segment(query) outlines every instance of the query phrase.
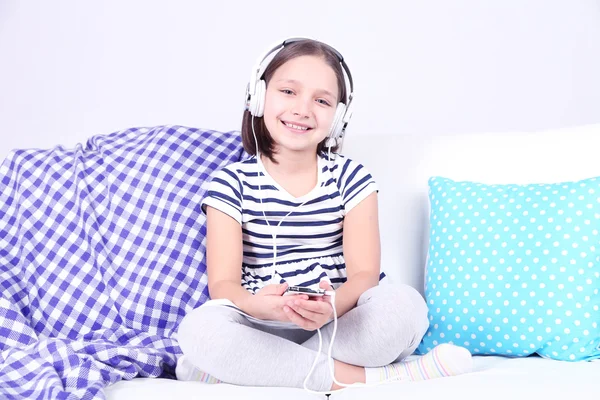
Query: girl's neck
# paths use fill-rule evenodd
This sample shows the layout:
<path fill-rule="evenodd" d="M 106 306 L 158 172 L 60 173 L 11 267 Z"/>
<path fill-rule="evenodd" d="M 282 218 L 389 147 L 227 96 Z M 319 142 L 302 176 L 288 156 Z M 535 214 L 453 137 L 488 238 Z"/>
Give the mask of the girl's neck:
<path fill-rule="evenodd" d="M 309 193 L 318 185 L 319 175 L 317 154 L 312 153 L 312 155 L 286 154 L 279 153 L 274 155 L 278 164 L 273 163 L 268 157 L 261 156 L 261 161 L 268 175 L 282 188 L 289 194 L 295 198 L 300 198 Z"/>
<path fill-rule="evenodd" d="M 261 155 L 261 161 L 264 166 L 271 175 L 288 176 L 303 174 L 310 174 L 317 171 L 318 161 L 315 153 L 305 154 L 307 153 L 300 153 L 286 152 L 285 154 L 279 153 L 275 153 L 273 158 L 277 161 L 277 164 L 273 163 L 269 158 Z"/>

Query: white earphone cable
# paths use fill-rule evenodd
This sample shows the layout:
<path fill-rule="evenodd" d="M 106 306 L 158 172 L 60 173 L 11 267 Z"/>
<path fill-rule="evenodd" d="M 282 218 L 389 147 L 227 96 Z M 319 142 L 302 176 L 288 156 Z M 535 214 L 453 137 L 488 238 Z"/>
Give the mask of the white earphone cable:
<path fill-rule="evenodd" d="M 253 114 L 251 120 L 252 130 L 256 147 L 256 156 L 258 169 L 257 172 L 258 192 L 259 198 L 261 205 L 261 210 L 264 218 L 268 226 L 272 227 L 267 217 L 266 218 L 265 208 L 262 197 L 261 193 L 260 176 L 261 171 L 260 170 L 261 163 L 259 150 L 254 124 L 254 116 Z M 273 269 L 270 281 L 271 283 L 274 282 L 276 275 L 277 244 L 276 239 L 278 230 L 283 221 L 293 212 L 304 205 L 308 200 L 308 199 L 301 204 L 297 206 L 285 215 L 273 229 L 272 237 L 273 239 Z"/>
<path fill-rule="evenodd" d="M 326 291 L 325 295 L 329 295 L 334 317 L 333 321 L 334 325 L 328 350 L 327 359 L 330 375 L 335 384 L 344 388 L 333 391 L 323 391 L 323 392 L 311 390 L 307 386 L 308 381 L 314 370 L 322 352 L 322 335 L 320 329 L 316 329 L 319 337 L 319 348 L 317 352 L 317 356 L 314 361 L 309 372 L 304 381 L 303 386 L 306 391 L 315 394 L 323 394 L 328 395 L 335 392 L 340 392 L 352 387 L 370 387 L 392 382 L 397 381 L 397 378 L 392 378 L 371 384 L 369 384 L 358 382 L 352 384 L 348 384 L 340 382 L 335 378 L 334 367 L 334 363 L 332 355 L 332 351 L 335 338 L 337 331 L 337 319 L 338 319 L 335 301 L 335 290 L 330 291 Z M 328 138 L 328 160 L 333 165 L 331 154 L 331 144 L 332 138 Z M 333 177 L 333 169 L 330 165 L 329 169 Z"/>
<path fill-rule="evenodd" d="M 322 335 L 320 329 L 317 329 L 319 340 L 319 348 L 317 352 L 317 356 L 314 361 L 309 372 L 304 381 L 303 386 L 306 391 L 313 394 L 323 394 L 328 395 L 332 393 L 337 393 L 353 387 L 373 387 L 388 383 L 397 382 L 399 379 L 395 377 L 388 378 L 388 379 L 370 384 L 359 382 L 348 384 L 340 382 L 335 378 L 334 367 L 334 361 L 332 355 L 333 344 L 337 330 L 337 320 L 338 318 L 335 303 L 335 291 L 326 291 L 325 295 L 329 294 L 334 316 L 334 321 L 333 319 L 334 326 L 327 354 L 327 359 L 330 375 L 332 378 L 333 382 L 339 386 L 343 387 L 342 389 L 326 391 L 315 391 L 307 387 L 307 383 L 315 368 L 320 358 L 322 350 Z"/>
<path fill-rule="evenodd" d="M 352 387 L 371 387 L 399 380 L 396 378 L 392 378 L 371 384 L 368 384 L 359 382 L 351 384 L 340 383 L 335 377 L 334 368 L 334 363 L 332 355 L 333 345 L 337 331 L 337 312 L 335 302 L 335 290 L 330 291 L 326 291 L 326 295 L 330 296 L 330 300 L 334 316 L 334 326 L 330 342 L 327 356 L 327 360 L 330 374 L 335 384 L 345 388 L 340 390 L 319 392 L 308 388 L 307 383 L 315 368 L 320 358 L 323 342 L 320 327 L 317 331 L 319 338 L 319 347 L 317 354 L 309 372 L 304 381 L 303 386 L 306 391 L 313 394 L 323 394 L 328 395 L 332 393 L 342 391 Z M 277 230 L 285 218 L 287 218 L 296 208 L 285 215 L 274 229 L 272 236 L 273 240 L 273 269 L 271 281 L 275 279 L 276 269 L 277 247 L 276 243 Z M 257 172 L 257 178 L 259 193 L 259 198 L 261 205 L 262 213 L 268 226 L 272 227 L 267 219 L 264 205 L 262 200 L 260 180 L 260 169 Z M 260 168 L 260 154 L 254 124 L 254 116 L 253 114 L 251 120 L 252 130 L 256 146 L 255 150 L 257 161 L 257 166 Z M 331 142 L 329 142 L 328 149 L 328 161 L 331 161 Z M 306 203 L 307 200 L 296 207 L 300 207 Z M 330 173 L 332 173 L 332 168 L 329 167 Z M 332 140 L 330 137 L 328 140 Z"/>

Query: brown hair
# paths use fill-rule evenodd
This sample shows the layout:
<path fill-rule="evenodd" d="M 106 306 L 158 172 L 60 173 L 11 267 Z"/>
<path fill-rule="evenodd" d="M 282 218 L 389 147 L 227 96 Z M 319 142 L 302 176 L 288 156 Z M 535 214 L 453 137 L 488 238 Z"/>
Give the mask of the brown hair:
<path fill-rule="evenodd" d="M 335 51 L 325 44 L 314 40 L 307 39 L 288 44 L 276 54 L 265 70 L 262 78 L 268 86 L 270 80 L 276 70 L 285 63 L 297 57 L 308 55 L 322 57 L 325 62 L 332 68 L 337 78 L 338 90 L 338 101 L 347 104 L 347 97 L 345 80 L 340 61 Z M 259 152 L 268 157 L 272 162 L 276 162 L 273 157 L 275 144 L 270 133 L 265 125 L 263 117 L 254 117 L 256 140 L 258 142 Z M 244 110 L 241 133 L 244 148 L 247 153 L 251 155 L 256 155 L 256 146 L 252 129 L 252 116 L 248 110 Z M 317 154 L 325 152 L 327 137 L 317 145 Z M 332 152 L 337 151 L 339 147 L 336 145 L 331 147 Z"/>

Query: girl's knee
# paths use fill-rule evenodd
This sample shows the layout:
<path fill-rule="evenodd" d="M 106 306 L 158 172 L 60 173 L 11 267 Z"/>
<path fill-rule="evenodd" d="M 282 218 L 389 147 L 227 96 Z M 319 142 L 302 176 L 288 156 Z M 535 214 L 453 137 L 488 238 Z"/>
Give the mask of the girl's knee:
<path fill-rule="evenodd" d="M 412 307 L 412 315 L 414 324 L 414 328 L 417 335 L 420 335 L 420 339 L 424 335 L 429 327 L 428 312 L 428 308 L 424 297 L 414 288 L 408 285 L 400 285 L 400 290 L 404 291 L 406 300 L 405 305 Z"/>
<path fill-rule="evenodd" d="M 422 295 L 414 287 L 404 284 L 397 285 L 388 285 L 389 287 L 385 289 L 389 294 L 388 302 L 395 318 L 392 319 L 396 322 L 396 329 L 402 332 L 406 335 L 407 331 L 416 337 L 420 340 L 426 332 L 429 326 L 428 313 L 428 308 Z M 393 321 L 389 321 L 393 324 Z"/>
<path fill-rule="evenodd" d="M 395 313 L 408 314 L 415 318 L 422 325 L 424 320 L 426 324 L 428 309 L 426 303 L 422 295 L 416 289 L 409 285 L 403 284 L 387 284 L 373 287 L 363 293 L 358 304 L 369 302 L 373 302 L 375 307 L 379 309 L 384 308 Z"/>
<path fill-rule="evenodd" d="M 428 310 L 425 301 L 419 292 L 410 286 L 401 284 L 402 285 L 383 285 L 370 289 L 371 293 L 364 292 L 370 297 L 369 301 L 373 303 L 373 308 L 369 307 L 369 311 L 378 314 L 379 325 L 380 346 L 375 346 L 373 352 L 369 358 L 372 366 L 386 365 L 396 360 L 401 356 L 413 352 L 420 342 L 429 327 Z"/>
<path fill-rule="evenodd" d="M 188 355 L 193 359 L 201 358 L 206 353 L 210 353 L 209 349 L 219 343 L 218 338 L 223 337 L 223 333 L 227 331 L 227 325 L 234 322 L 235 316 L 230 314 L 232 312 L 222 307 L 202 306 L 193 310 L 183 317 L 178 329 L 177 340 L 181 349 L 184 354 Z"/>

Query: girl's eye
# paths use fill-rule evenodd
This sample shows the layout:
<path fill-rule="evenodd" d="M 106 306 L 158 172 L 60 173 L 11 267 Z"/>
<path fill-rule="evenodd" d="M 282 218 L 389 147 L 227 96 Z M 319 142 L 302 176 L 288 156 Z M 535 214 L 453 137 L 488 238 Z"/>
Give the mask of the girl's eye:
<path fill-rule="evenodd" d="M 291 90 L 287 89 L 282 89 L 281 92 L 285 94 L 290 94 L 290 95 L 294 93 Z"/>
<path fill-rule="evenodd" d="M 327 100 L 322 99 L 318 99 L 317 101 L 322 104 L 328 106 L 330 106 L 329 102 L 325 101 Z"/>

